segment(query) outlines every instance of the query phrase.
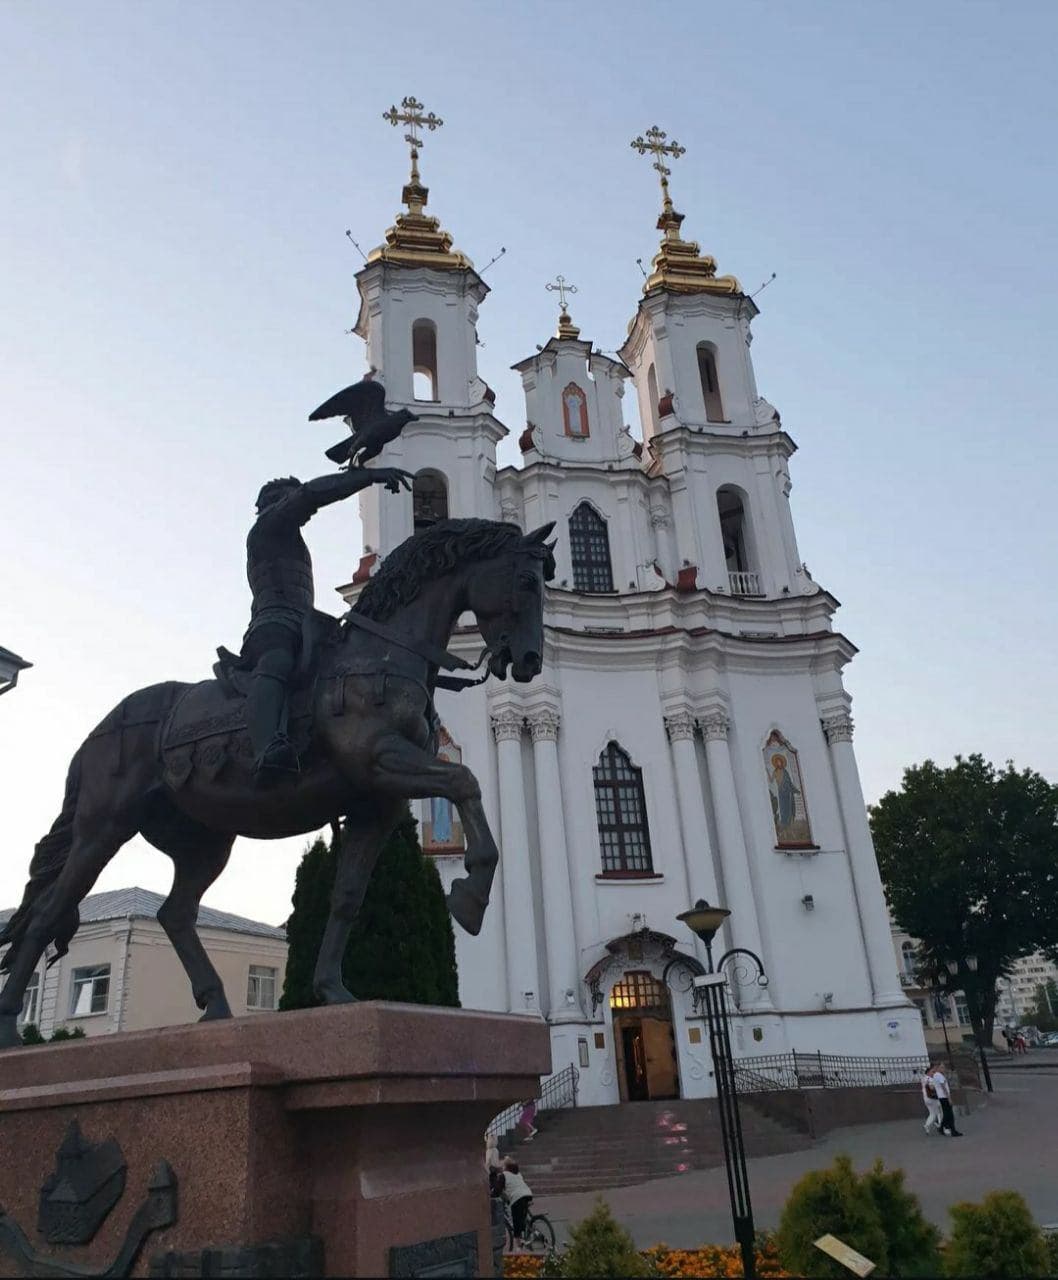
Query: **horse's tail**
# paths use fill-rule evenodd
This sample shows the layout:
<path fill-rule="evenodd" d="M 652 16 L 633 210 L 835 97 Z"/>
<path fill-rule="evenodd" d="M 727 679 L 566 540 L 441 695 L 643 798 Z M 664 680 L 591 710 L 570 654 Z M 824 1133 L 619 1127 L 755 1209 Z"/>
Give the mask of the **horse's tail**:
<path fill-rule="evenodd" d="M 0 971 L 10 971 L 20 942 L 24 937 L 38 899 L 57 879 L 66 863 L 73 844 L 73 828 L 80 786 L 82 747 L 73 757 L 68 772 L 62 809 L 49 831 L 36 845 L 30 867 L 29 879 L 20 905 L 0 933 L 0 947 L 9 947 L 0 965 Z M 56 927 L 53 939 L 57 950 L 56 959 L 67 953 L 69 943 L 79 926 L 79 915 L 76 905 L 61 918 Z"/>

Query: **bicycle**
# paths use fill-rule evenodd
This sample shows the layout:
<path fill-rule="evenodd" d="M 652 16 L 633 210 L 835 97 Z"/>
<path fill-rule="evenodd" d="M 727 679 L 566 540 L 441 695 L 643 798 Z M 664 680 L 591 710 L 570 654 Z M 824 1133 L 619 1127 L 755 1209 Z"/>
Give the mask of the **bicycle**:
<path fill-rule="evenodd" d="M 525 1228 L 522 1239 L 522 1247 L 529 1252 L 546 1254 L 554 1252 L 556 1247 L 556 1237 L 553 1225 L 545 1214 L 535 1214 L 531 1212 L 526 1217 Z M 513 1250 L 515 1246 L 515 1233 L 509 1205 L 504 1201 L 504 1212 L 507 1246 L 508 1250 Z"/>

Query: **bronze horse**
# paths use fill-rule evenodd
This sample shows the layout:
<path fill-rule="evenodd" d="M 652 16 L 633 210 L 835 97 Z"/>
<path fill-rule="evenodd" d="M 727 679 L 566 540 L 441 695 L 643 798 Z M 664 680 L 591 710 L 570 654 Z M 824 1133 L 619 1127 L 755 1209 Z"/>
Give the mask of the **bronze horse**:
<path fill-rule="evenodd" d="M 62 812 L 35 850 L 22 903 L 0 935 L 0 946 L 10 944 L 1 967 L 10 973 L 0 997 L 0 1047 L 19 1044 L 17 1022 L 27 982 L 50 943 L 62 956 L 79 924 L 78 906 L 110 859 L 137 832 L 174 861 L 174 885 L 157 915 L 187 973 L 204 1020 L 231 1017 L 223 985 L 194 928 L 201 897 L 225 868 L 235 837 L 278 838 L 313 832 L 340 816 L 342 839 L 331 910 L 314 975 L 314 991 L 324 1003 L 352 1001 L 341 979 L 341 957 L 383 844 L 410 798 L 444 797 L 457 807 L 466 837 L 465 876 L 454 882 L 446 900 L 453 918 L 471 934 L 479 933 L 499 855 L 481 804 L 479 783 L 468 768 L 437 758 L 433 698 L 441 667 L 461 665 L 444 650 L 463 612 L 473 613 L 487 648 L 489 674 L 528 683 L 541 671 L 543 646 L 543 584 L 555 574 L 549 524 L 526 536 L 513 524 L 464 518 L 445 521 L 410 538 L 388 556 L 319 658 L 318 673 L 305 698 L 311 721 L 311 742 L 300 774 L 270 790 L 255 789 L 245 756 L 240 702 L 218 682 L 159 684 L 129 695 L 91 733 L 71 760 Z M 188 714 L 215 737 L 188 750 L 174 775 L 173 743 L 192 735 Z"/>

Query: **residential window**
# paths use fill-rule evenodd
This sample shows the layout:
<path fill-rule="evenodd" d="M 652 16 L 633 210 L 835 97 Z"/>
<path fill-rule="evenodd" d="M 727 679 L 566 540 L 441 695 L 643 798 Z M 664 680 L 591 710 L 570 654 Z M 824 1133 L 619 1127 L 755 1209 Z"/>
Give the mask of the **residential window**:
<path fill-rule="evenodd" d="M 968 1005 L 966 999 L 961 995 L 956 995 L 954 1001 L 957 1018 L 960 1025 L 968 1026 L 971 1025 L 971 1020 Z"/>
<path fill-rule="evenodd" d="M 601 754 L 593 775 L 603 874 L 653 874 L 651 851 L 641 771 L 615 741 L 611 741 Z"/>
<path fill-rule="evenodd" d="M 39 971 L 35 971 L 30 978 L 25 990 L 19 1022 L 23 1024 L 39 1024 L 40 991 L 41 984 Z"/>
<path fill-rule="evenodd" d="M 110 982 L 110 964 L 77 968 L 73 970 L 70 1017 L 81 1017 L 105 1013 L 108 1007 Z"/>
<path fill-rule="evenodd" d="M 250 965 L 249 970 L 247 993 L 247 1008 L 252 1009 L 274 1011 L 276 1007 L 276 988 L 277 970 L 273 967 L 257 965 Z"/>
<path fill-rule="evenodd" d="M 614 591 L 608 534 L 606 523 L 590 504 L 583 502 L 574 511 L 569 522 L 571 554 L 574 586 L 575 590 L 590 593 L 602 593 Z"/>

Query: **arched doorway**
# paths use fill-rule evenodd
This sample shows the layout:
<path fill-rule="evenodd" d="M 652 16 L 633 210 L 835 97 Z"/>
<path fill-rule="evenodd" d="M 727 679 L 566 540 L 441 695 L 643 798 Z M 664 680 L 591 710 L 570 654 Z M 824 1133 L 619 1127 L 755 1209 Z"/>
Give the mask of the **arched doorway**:
<path fill-rule="evenodd" d="M 680 1097 L 676 1049 L 669 992 L 664 982 L 647 970 L 628 970 L 613 986 L 610 996 L 618 1082 L 622 1102 L 671 1099 Z"/>

